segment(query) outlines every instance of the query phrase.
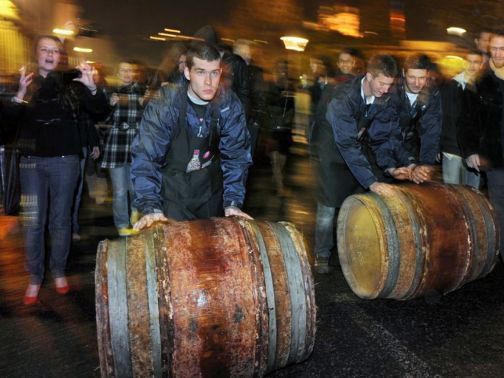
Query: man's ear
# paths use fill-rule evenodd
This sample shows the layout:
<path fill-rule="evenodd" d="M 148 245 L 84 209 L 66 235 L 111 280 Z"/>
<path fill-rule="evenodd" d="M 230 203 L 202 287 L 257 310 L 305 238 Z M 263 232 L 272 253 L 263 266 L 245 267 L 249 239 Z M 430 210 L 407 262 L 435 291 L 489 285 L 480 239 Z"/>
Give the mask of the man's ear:
<path fill-rule="evenodd" d="M 190 81 L 190 72 L 188 67 L 186 66 L 184 69 L 184 75 L 186 79 Z"/>
<path fill-rule="evenodd" d="M 366 79 L 369 83 L 373 78 L 373 77 L 372 73 L 368 72 L 366 74 Z"/>

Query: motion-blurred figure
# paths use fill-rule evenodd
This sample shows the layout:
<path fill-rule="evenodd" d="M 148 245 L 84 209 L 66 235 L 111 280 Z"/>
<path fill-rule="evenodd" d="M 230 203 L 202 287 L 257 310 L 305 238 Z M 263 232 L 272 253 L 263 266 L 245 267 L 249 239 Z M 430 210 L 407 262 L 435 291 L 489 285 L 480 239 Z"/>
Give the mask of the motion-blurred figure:
<path fill-rule="evenodd" d="M 100 143 L 98 133 L 95 127 L 95 120 L 88 112 L 81 112 L 78 118 L 80 139 L 82 151 L 80 157 L 80 168 L 78 181 L 72 208 L 72 238 L 75 242 L 81 240 L 79 220 L 79 212 L 81 204 L 85 173 L 86 163 L 89 157 L 93 161 L 100 157 Z M 93 82 L 98 83 L 96 80 L 96 72 L 93 67 Z M 104 91 L 105 88 L 97 86 L 97 90 Z"/>
<path fill-rule="evenodd" d="M 95 201 L 99 205 L 103 204 L 109 196 L 109 187 L 106 170 L 101 167 L 101 161 L 102 153 L 99 159 L 88 159 L 86 163 L 85 172 L 85 178 L 88 190 L 89 197 Z M 108 86 L 105 77 L 105 68 L 101 65 L 95 65 L 94 76 L 93 74 L 94 80 L 100 90 L 107 91 Z M 95 125 L 99 137 L 100 151 L 103 151 L 103 147 L 105 143 L 105 139 L 108 132 L 108 127 L 103 123 L 99 123 Z"/>
<path fill-rule="evenodd" d="M 492 36 L 493 31 L 491 29 L 483 28 L 478 34 L 474 41 L 476 49 L 477 49 L 483 53 L 484 63 L 487 63 L 490 57 L 489 50 L 489 43 Z"/>
<path fill-rule="evenodd" d="M 253 158 L 256 148 L 262 121 L 264 121 L 266 100 L 266 84 L 264 80 L 264 71 L 253 59 L 253 52 L 258 51 L 256 46 L 251 41 L 240 39 L 235 41 L 233 48 L 233 52 L 244 60 L 247 66 L 246 74 L 247 72 L 249 93 L 247 117 L 247 125 L 251 138 L 251 152 Z"/>
<path fill-rule="evenodd" d="M 337 67 L 338 69 L 336 73 L 337 82 L 344 82 L 351 78 L 355 75 L 356 61 L 355 53 L 353 49 L 345 48 L 339 52 L 337 60 Z"/>
<path fill-rule="evenodd" d="M 488 68 L 476 82 L 476 101 L 473 109 L 465 108 L 464 117 L 464 137 L 462 141 L 463 148 L 468 166 L 478 171 L 485 171 L 486 173 L 489 198 L 496 211 L 501 235 L 504 235 L 504 150 L 503 146 L 504 140 L 504 93 L 504 31 L 500 30 L 493 33 L 489 44 L 490 57 Z M 504 253 L 504 238 L 500 238 L 500 249 L 501 257 Z"/>
<path fill-rule="evenodd" d="M 135 208 L 131 206 L 134 196 L 133 186 L 131 178 L 131 144 L 138 130 L 139 124 L 143 114 L 145 89 L 135 81 L 135 74 L 136 68 L 134 63 L 127 61 L 122 61 L 118 67 L 119 87 L 114 90 L 110 97 L 110 104 L 112 112 L 107 122 L 110 126 L 106 138 L 101 166 L 109 170 L 112 185 L 113 199 L 112 203 L 114 223 L 120 236 L 126 236 L 136 233 L 130 226 L 137 220 L 138 213 Z M 130 215 L 132 219 L 130 224 Z"/>
<path fill-rule="evenodd" d="M 269 133 L 268 154 L 270 158 L 273 172 L 273 180 L 278 196 L 284 196 L 284 186 L 283 171 L 286 164 L 289 149 L 292 144 L 292 130 L 295 113 L 295 89 L 292 81 L 288 75 L 288 65 L 287 61 L 281 61 L 276 64 L 276 68 L 274 74 L 274 81 L 269 85 L 269 89 L 267 93 L 265 126 Z"/>
<path fill-rule="evenodd" d="M 439 85 L 443 112 L 443 127 L 441 139 L 443 182 L 453 184 L 463 184 L 478 188 L 480 181 L 480 176 L 478 172 L 472 168 L 468 168 L 462 158 L 463 154 L 460 143 L 461 135 L 461 122 L 465 112 L 464 107 L 467 109 L 475 109 L 469 102 L 474 101 L 475 82 L 484 64 L 484 60 L 483 53 L 478 50 L 472 50 L 467 53 L 465 57 L 466 63 L 466 68 L 452 79 L 444 82 Z"/>

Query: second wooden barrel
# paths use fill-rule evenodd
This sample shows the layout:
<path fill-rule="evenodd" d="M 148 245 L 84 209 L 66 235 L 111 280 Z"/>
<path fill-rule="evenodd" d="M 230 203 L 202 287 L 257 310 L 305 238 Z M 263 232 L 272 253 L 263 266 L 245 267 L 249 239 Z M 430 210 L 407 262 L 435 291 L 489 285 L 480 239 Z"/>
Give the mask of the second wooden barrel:
<path fill-rule="evenodd" d="M 101 372 L 103 377 L 144 377 L 148 376 L 197 377 L 245 377 L 260 376 L 286 365 L 303 361 L 311 354 L 314 345 L 316 311 L 313 281 L 303 238 L 291 224 L 248 221 L 240 219 L 216 218 L 157 226 L 134 237 L 101 242 L 99 246 L 95 279 L 98 340 Z"/>
<path fill-rule="evenodd" d="M 383 298 L 408 299 L 434 293 L 446 293 L 454 290 L 466 283 L 486 275 L 492 270 L 498 255 L 499 235 L 493 208 L 485 197 L 478 191 L 466 186 L 431 183 L 422 185 L 404 184 L 395 186 L 393 196 L 379 196 L 373 193 L 353 195 L 346 199 L 342 206 L 338 219 L 338 253 L 344 276 L 355 294 L 362 298 Z"/>

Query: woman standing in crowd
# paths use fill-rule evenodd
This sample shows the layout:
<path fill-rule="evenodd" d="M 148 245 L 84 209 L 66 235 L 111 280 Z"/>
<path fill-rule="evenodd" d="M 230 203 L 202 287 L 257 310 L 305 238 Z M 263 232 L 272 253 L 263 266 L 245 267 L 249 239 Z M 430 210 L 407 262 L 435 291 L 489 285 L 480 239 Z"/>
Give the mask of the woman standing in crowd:
<path fill-rule="evenodd" d="M 53 36 L 41 36 L 36 43 L 37 72 L 26 74 L 22 68 L 18 92 L 12 100 L 12 114 L 20 128 L 18 143 L 21 153 L 20 165 L 21 197 L 21 211 L 25 235 L 26 267 L 30 275 L 30 281 L 25 293 L 24 304 L 36 304 L 40 287 L 44 279 L 45 267 L 45 233 L 47 224 L 49 231 L 49 261 L 57 292 L 65 295 L 69 290 L 65 272 L 71 239 L 71 211 L 73 198 L 79 175 L 79 155 L 81 151 L 78 120 L 81 114 L 85 112 L 97 119 L 106 114 L 107 108 L 106 98 L 102 91 L 98 91 L 92 76 L 92 68 L 84 63 L 75 70 L 65 72 L 58 70 L 63 53 L 61 41 Z"/>
<path fill-rule="evenodd" d="M 126 236 L 138 233 L 130 226 L 136 222 L 137 211 L 129 206 L 133 198 L 133 186 L 130 173 L 131 161 L 131 144 L 138 130 L 138 126 L 143 114 L 145 89 L 136 80 L 136 65 L 132 62 L 124 61 L 119 64 L 118 76 L 120 84 L 110 97 L 110 104 L 113 108 L 111 116 L 107 121 L 110 126 L 104 147 L 103 160 L 101 166 L 109 169 L 112 185 L 113 196 L 112 203 L 114 223 L 120 236 Z"/>

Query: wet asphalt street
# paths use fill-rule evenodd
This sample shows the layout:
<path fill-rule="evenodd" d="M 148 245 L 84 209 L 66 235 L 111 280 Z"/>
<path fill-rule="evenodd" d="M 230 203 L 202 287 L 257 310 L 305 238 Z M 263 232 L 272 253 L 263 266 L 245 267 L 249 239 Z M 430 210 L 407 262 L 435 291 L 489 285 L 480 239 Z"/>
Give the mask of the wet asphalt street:
<path fill-rule="evenodd" d="M 443 297 L 422 298 L 406 301 L 384 300 L 362 300 L 355 296 L 347 285 L 339 267 L 330 275 L 315 275 L 318 313 L 316 342 L 312 356 L 306 362 L 271 373 L 271 377 L 447 377 L 498 377 L 504 375 L 504 267 L 499 261 L 493 271 L 487 276 Z M 21 303 L 27 279 L 23 266 L 22 242 L 13 219 L 2 219 L 1 230 L 12 227 L 4 238 L 0 237 L 0 377 L 92 377 L 100 375 L 97 347 L 94 302 L 94 271 L 96 247 L 99 240 L 115 237 L 112 223 L 110 201 L 98 206 L 87 197 L 83 206 L 81 218 L 83 240 L 73 244 L 69 264 L 69 281 L 72 287 L 71 293 L 63 297 L 56 294 L 49 278 L 40 295 L 40 304 L 29 308 Z M 278 198 L 273 189 L 268 161 L 262 157 L 250 174 L 249 193 L 245 210 L 258 219 L 273 221 L 286 220 L 295 224 L 311 245 L 313 240 L 315 202 L 314 197 L 314 182 L 305 144 L 295 144 L 286 169 L 287 196 Z"/>

